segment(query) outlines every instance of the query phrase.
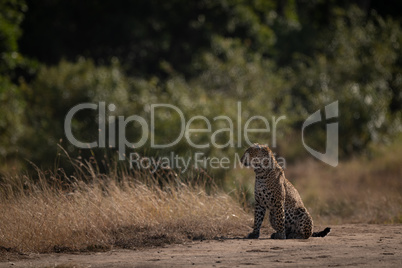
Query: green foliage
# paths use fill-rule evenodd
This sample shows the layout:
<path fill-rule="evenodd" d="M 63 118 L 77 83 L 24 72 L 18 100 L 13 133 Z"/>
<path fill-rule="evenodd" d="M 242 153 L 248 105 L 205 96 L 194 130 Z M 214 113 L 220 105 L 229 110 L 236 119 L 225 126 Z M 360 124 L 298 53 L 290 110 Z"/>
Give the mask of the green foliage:
<path fill-rule="evenodd" d="M 8 161 L 18 165 L 19 164 L 14 162 L 17 154 L 20 148 L 19 138 L 24 134 L 24 111 L 26 104 L 20 88 L 14 83 L 17 78 L 16 72 L 18 68 L 29 65 L 33 68 L 33 64 L 27 62 L 18 50 L 18 39 L 21 35 L 21 30 L 20 25 L 24 17 L 24 13 L 27 9 L 27 6 L 23 0 L 1 0 L 0 3 L 0 158 L 2 163 L 0 169 L 6 168 Z"/>
<path fill-rule="evenodd" d="M 0 71 L 1 73 L 9 71 L 15 68 L 22 58 L 18 51 L 18 44 L 17 42 L 21 34 L 20 24 L 22 23 L 24 16 L 23 12 L 27 11 L 27 6 L 23 0 L 1 0 L 0 5 L 0 59 L 1 57 L 0 65 Z"/>
<path fill-rule="evenodd" d="M 58 66 L 50 67 L 42 66 L 39 70 L 35 81 L 29 85 L 25 85 L 24 97 L 29 108 L 25 110 L 24 116 L 26 119 L 24 136 L 21 141 L 24 156 L 36 163 L 48 165 L 52 163 L 47 159 L 55 159 L 58 144 L 68 144 L 65 139 L 64 126 L 64 120 L 69 110 L 77 104 L 89 102 L 96 103 L 107 100 L 119 107 L 129 107 L 128 88 L 128 80 L 121 71 L 117 61 L 111 67 L 95 66 L 91 60 L 80 59 L 77 63 L 61 61 Z M 97 139 L 98 133 L 98 122 L 94 121 L 97 116 L 97 111 L 86 110 L 87 113 L 78 113 L 72 122 L 72 132 L 79 139 L 89 142 Z M 70 144 L 68 149 L 73 150 Z"/>
<path fill-rule="evenodd" d="M 131 74 L 149 77 L 155 75 L 165 78 L 175 73 L 183 74 L 187 77 L 197 76 L 198 70 L 192 66 L 193 58 L 211 49 L 211 40 L 216 36 L 238 38 L 248 49 L 269 55 L 275 40 L 275 35 L 270 26 L 273 22 L 278 1 L 213 0 L 193 1 L 178 0 L 170 1 L 140 0 L 128 2 L 123 0 L 111 1 L 55 1 L 37 0 L 29 4 L 30 10 L 27 15 L 23 25 L 25 32 L 20 42 L 22 53 L 48 64 L 57 64 L 62 57 L 74 62 L 77 56 L 92 58 L 97 62 L 107 63 L 114 57 L 118 57 L 125 68 Z M 294 10 L 289 9 L 285 16 L 296 17 Z"/>
<path fill-rule="evenodd" d="M 324 33 L 329 38 L 325 51 L 319 52 L 312 57 L 302 57 L 296 61 L 293 69 L 284 71 L 290 82 L 290 92 L 294 106 L 299 109 L 300 121 L 304 121 L 308 115 L 332 101 L 339 100 L 340 108 L 340 145 L 341 153 L 346 155 L 358 151 L 364 150 L 371 141 L 385 141 L 397 133 L 401 131 L 402 116 L 400 108 L 393 112 L 391 107 L 393 100 L 402 104 L 400 97 L 401 86 L 396 80 L 400 80 L 401 56 L 402 32 L 399 24 L 391 20 L 385 20 L 374 13 L 368 21 L 362 12 L 356 8 L 352 8 L 337 18 L 334 22 L 332 34 Z M 318 135 L 311 136 L 318 144 L 324 144 L 325 136 L 318 131 Z"/>
<path fill-rule="evenodd" d="M 4 77 L 0 76 L 0 134 L 0 156 L 4 159 L 12 160 L 15 156 L 20 146 L 19 142 L 19 138 L 24 134 L 23 129 L 25 103 L 18 88 L 10 82 L 10 80 Z"/>
<path fill-rule="evenodd" d="M 279 151 L 298 159 L 304 152 L 301 142 L 301 125 L 311 113 L 338 99 L 340 107 L 340 152 L 342 157 L 365 151 L 372 142 L 387 142 L 401 132 L 402 104 L 401 17 L 385 6 L 377 3 L 372 5 L 376 10 L 367 6 L 368 1 L 247 1 L 243 0 L 159 1 L 108 2 L 98 1 L 31 1 L 27 6 L 23 0 L 0 1 L 0 114 L 0 155 L 9 162 L 19 156 L 44 166 L 51 166 L 59 142 L 72 154 L 92 154 L 86 150 L 80 152 L 66 140 L 63 125 L 66 114 L 75 105 L 83 102 L 114 104 L 117 110 L 107 112 L 107 116 L 142 116 L 150 125 L 152 104 L 162 103 L 174 105 L 182 111 L 186 124 L 191 117 L 201 115 L 211 122 L 211 131 L 189 136 L 194 144 L 210 144 L 201 150 L 206 156 L 232 156 L 246 146 L 245 137 L 236 122 L 240 119 L 242 129 L 249 118 L 256 115 L 272 120 L 284 115 L 276 131 Z M 154 142 L 164 145 L 176 139 L 181 131 L 181 117 L 177 112 L 161 107 L 156 115 Z M 96 111 L 75 115 L 72 125 L 74 135 L 84 141 L 95 141 L 99 135 Z M 165 155 L 171 152 L 191 156 L 197 150 L 183 137 L 176 145 L 163 150 L 152 150 L 150 136 L 143 148 L 128 149 L 151 155 Z M 326 121 L 309 128 L 306 143 L 323 152 L 326 138 Z M 137 142 L 144 133 L 137 123 L 128 123 L 125 135 L 130 142 Z M 250 141 L 273 145 L 272 121 L 270 133 L 250 133 Z M 190 128 L 206 129 L 206 122 L 200 119 L 192 122 Z M 249 128 L 266 128 L 264 122 L 256 120 L 250 124 Z M 225 115 L 233 122 L 233 126 L 227 121 L 215 117 Z M 211 146 L 213 140 L 218 144 L 231 146 Z M 241 105 L 240 118 L 238 108 L 239 101 Z M 230 131 L 213 132 L 230 128 Z"/>

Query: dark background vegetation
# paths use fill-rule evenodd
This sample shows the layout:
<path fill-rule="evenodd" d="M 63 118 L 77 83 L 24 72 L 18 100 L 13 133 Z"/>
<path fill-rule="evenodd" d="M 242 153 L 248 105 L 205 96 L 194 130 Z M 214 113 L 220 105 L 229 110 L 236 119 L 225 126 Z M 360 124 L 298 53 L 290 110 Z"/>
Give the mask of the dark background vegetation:
<path fill-rule="evenodd" d="M 223 122 L 214 122 L 214 116 L 226 115 L 235 120 L 237 115 L 237 102 L 241 101 L 243 122 L 253 115 L 261 115 L 269 119 L 283 115 L 288 117 L 277 126 L 278 151 L 292 161 L 306 154 L 301 143 L 301 126 L 308 115 L 334 101 L 339 100 L 340 156 L 344 159 L 356 154 L 369 153 L 370 145 L 391 142 L 401 131 L 402 105 L 402 62 L 401 1 L 271 0 L 246 1 L 242 0 L 164 1 L 147 0 L 129 1 L 116 0 L 108 1 L 0 0 L 0 171 L 20 170 L 28 165 L 27 159 L 44 168 L 54 167 L 59 144 L 75 157 L 79 154 L 89 156 L 91 152 L 77 150 L 66 141 L 63 128 L 65 115 L 74 105 L 84 102 L 99 102 L 114 103 L 118 109 L 109 115 L 139 115 L 149 120 L 149 104 L 168 103 L 179 107 L 188 119 L 195 115 L 203 115 L 213 121 L 213 131 L 228 125 Z M 96 139 L 99 129 L 94 114 L 78 113 L 73 122 L 74 135 L 88 141 Z M 156 141 L 167 143 L 177 136 L 178 116 L 167 111 L 157 118 Z M 325 122 L 309 129 L 307 144 L 323 152 L 325 143 Z M 148 144 L 140 149 L 141 153 L 162 155 L 170 151 L 183 155 L 191 155 L 192 149 L 183 138 L 179 144 L 163 152 L 151 150 Z M 228 147 L 222 149 L 210 147 L 203 151 L 208 156 L 230 156 L 245 149 Z M 137 126 L 127 128 L 127 138 L 134 142 L 142 134 Z M 252 135 L 252 141 L 271 144 L 271 134 Z M 194 143 L 209 143 L 211 134 L 192 136 Z M 230 139 L 227 132 L 216 136 L 222 145 Z M 193 127 L 205 128 L 199 120 Z"/>

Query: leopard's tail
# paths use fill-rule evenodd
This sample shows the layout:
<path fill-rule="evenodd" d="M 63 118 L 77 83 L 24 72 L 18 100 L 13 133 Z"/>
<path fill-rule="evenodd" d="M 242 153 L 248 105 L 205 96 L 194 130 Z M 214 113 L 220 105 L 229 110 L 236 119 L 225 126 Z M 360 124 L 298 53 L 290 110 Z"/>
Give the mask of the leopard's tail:
<path fill-rule="evenodd" d="M 328 227 L 326 228 L 322 231 L 318 232 L 313 232 L 312 237 L 325 237 L 329 232 L 330 234 L 331 229 L 332 228 Z"/>

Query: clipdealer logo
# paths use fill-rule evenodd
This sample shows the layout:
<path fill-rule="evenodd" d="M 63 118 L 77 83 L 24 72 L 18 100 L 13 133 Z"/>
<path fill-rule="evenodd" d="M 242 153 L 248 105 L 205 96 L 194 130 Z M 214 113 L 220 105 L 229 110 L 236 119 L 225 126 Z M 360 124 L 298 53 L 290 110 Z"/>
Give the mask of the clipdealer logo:
<path fill-rule="evenodd" d="M 250 133 L 272 133 L 271 138 L 272 146 L 276 148 L 276 132 L 278 123 L 282 120 L 286 119 L 286 116 L 281 116 L 277 118 L 273 116 L 271 122 L 266 118 L 260 115 L 251 116 L 247 120 L 243 121 L 241 102 L 237 103 L 237 117 L 234 119 L 226 115 L 218 115 L 211 119 L 201 115 L 197 115 L 192 117 L 187 120 L 183 112 L 176 106 L 169 104 L 151 104 L 150 107 L 149 125 L 145 118 L 137 115 L 132 115 L 128 117 L 120 116 L 106 116 L 106 109 L 112 113 L 117 107 L 113 104 L 109 104 L 107 108 L 105 102 L 99 102 L 99 104 L 89 103 L 84 103 L 74 106 L 67 114 L 64 123 L 65 134 L 69 142 L 78 148 L 84 149 L 99 148 L 118 148 L 119 154 L 119 160 L 125 160 L 126 147 L 136 149 L 143 147 L 148 141 L 152 149 L 163 149 L 172 147 L 176 145 L 184 138 L 191 147 L 197 149 L 202 149 L 211 147 L 220 148 L 235 147 L 242 148 L 244 142 L 249 146 L 253 144 L 249 137 Z M 99 132 L 97 141 L 87 142 L 82 142 L 75 137 L 72 130 L 72 122 L 74 115 L 80 111 L 87 110 L 98 110 L 98 124 Z M 166 112 L 167 109 L 171 113 L 176 113 L 180 119 L 180 132 L 176 139 L 166 144 L 160 144 L 156 143 L 155 133 L 157 133 L 156 118 L 159 113 Z M 135 122 L 141 126 L 138 130 L 142 137 L 136 142 L 128 142 L 125 131 L 128 125 Z M 192 136 L 198 133 L 210 133 L 208 142 L 201 144 L 197 144 L 192 140 Z M 223 143 L 218 143 L 218 136 L 222 133 L 228 133 L 228 139 Z M 213 122 L 222 122 L 228 127 L 217 129 L 212 129 Z M 263 127 L 259 128 L 251 128 L 250 124 L 255 121 L 259 121 Z M 195 123 L 203 123 L 206 128 L 192 128 Z M 118 131 L 116 134 L 116 123 Z"/>
<path fill-rule="evenodd" d="M 277 117 L 273 116 L 271 120 L 261 115 L 255 115 L 243 120 L 241 102 L 237 102 L 237 116 L 233 119 L 226 115 L 218 115 L 211 119 L 199 114 L 187 119 L 183 112 L 175 105 L 163 103 L 150 105 L 148 121 L 139 115 L 123 116 L 106 115 L 106 112 L 114 112 L 117 107 L 113 104 L 106 105 L 106 102 L 93 103 L 83 103 L 75 106 L 67 113 L 64 123 L 65 134 L 68 141 L 77 148 L 85 149 L 98 148 L 117 148 L 119 160 L 129 159 L 130 163 L 151 163 L 154 167 L 161 163 L 161 159 L 156 161 L 140 159 L 137 153 L 131 153 L 127 157 L 126 152 L 127 148 L 138 149 L 148 143 L 152 149 L 162 149 L 171 148 L 184 139 L 192 148 L 201 149 L 212 147 L 220 149 L 230 147 L 242 148 L 253 144 L 249 137 L 249 133 L 271 133 L 271 147 L 275 148 L 277 143 L 277 128 L 279 121 L 287 119 L 284 115 Z M 302 143 L 306 150 L 317 159 L 332 166 L 338 166 L 338 123 L 327 123 L 327 129 L 326 150 L 324 154 L 313 149 L 306 144 L 304 138 L 304 130 L 309 126 L 322 120 L 319 109 L 307 118 L 302 127 Z M 98 110 L 97 122 L 99 130 L 98 139 L 90 142 L 84 142 L 77 139 L 74 135 L 72 129 L 72 122 L 76 113 L 86 110 Z M 176 113 L 180 121 L 180 133 L 175 139 L 164 144 L 158 144 L 155 137 L 158 130 L 157 121 L 158 113 L 165 113 L 168 109 L 170 114 Z M 195 164 L 210 161 L 209 166 L 213 168 L 227 168 L 228 157 L 222 159 L 206 157 L 202 159 L 203 153 L 197 152 L 193 159 Z M 126 136 L 127 125 L 135 123 L 140 126 L 137 131 L 142 135 L 136 142 L 130 142 Z M 325 119 L 338 117 L 338 100 L 325 107 Z M 199 133 L 209 135 L 209 141 L 199 145 L 193 141 L 192 136 Z M 191 163 L 188 159 L 181 159 L 171 156 L 169 161 L 164 161 L 165 166 L 180 163 Z M 221 121 L 228 127 L 213 130 L 213 123 Z M 218 143 L 218 136 L 226 133 L 227 141 Z M 255 121 L 259 121 L 261 128 L 251 128 L 250 124 Z M 202 123 L 206 128 L 191 128 L 196 123 Z M 286 166 L 284 159 L 279 160 Z M 235 155 L 235 160 L 239 160 L 239 156 Z M 188 164 L 184 165 L 188 170 Z"/>

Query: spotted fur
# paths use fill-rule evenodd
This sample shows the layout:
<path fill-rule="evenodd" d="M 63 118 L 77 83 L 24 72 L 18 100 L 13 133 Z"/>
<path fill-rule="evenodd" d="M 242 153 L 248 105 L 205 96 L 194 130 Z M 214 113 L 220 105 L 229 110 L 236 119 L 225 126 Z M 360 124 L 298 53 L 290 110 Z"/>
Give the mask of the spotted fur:
<path fill-rule="evenodd" d="M 283 169 L 277 162 L 274 155 L 267 145 L 263 145 L 255 144 L 246 150 L 241 159 L 243 165 L 252 167 L 256 175 L 255 186 L 255 214 L 253 232 L 248 235 L 247 238 L 255 239 L 259 237 L 260 233 L 260 228 L 267 210 L 269 210 L 269 220 L 272 227 L 276 232 L 271 235 L 271 239 L 306 239 L 311 236 L 316 237 L 325 237 L 330 231 L 330 227 L 320 232 L 313 233 L 313 222 L 312 218 L 304 206 L 299 194 L 295 188 L 286 178 Z"/>

